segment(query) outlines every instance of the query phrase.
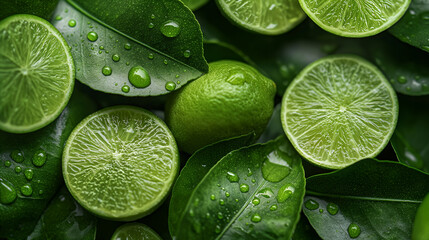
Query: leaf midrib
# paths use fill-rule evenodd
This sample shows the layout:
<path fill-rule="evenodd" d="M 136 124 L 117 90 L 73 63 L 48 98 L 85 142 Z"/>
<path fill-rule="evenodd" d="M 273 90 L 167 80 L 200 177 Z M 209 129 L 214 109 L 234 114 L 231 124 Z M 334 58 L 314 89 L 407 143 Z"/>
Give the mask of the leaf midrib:
<path fill-rule="evenodd" d="M 335 194 L 323 193 L 312 191 L 307 190 L 305 195 L 311 195 L 323 197 L 337 198 L 344 199 L 359 200 L 370 201 L 389 202 L 396 202 L 407 203 L 420 204 L 423 202 L 418 200 L 400 199 L 384 198 L 372 197 L 358 196 L 346 195 L 341 195 Z"/>

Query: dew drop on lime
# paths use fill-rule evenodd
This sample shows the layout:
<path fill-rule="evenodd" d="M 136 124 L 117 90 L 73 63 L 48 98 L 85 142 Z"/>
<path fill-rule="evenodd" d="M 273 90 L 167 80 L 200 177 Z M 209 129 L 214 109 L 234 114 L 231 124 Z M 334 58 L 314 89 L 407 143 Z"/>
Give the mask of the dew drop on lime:
<path fill-rule="evenodd" d="M 270 207 L 270 211 L 274 211 L 277 210 L 278 206 L 277 208 L 277 205 L 273 205 Z"/>
<path fill-rule="evenodd" d="M 114 62 L 118 62 L 120 60 L 120 56 L 118 54 L 114 54 L 113 56 L 112 54 L 112 59 Z"/>
<path fill-rule="evenodd" d="M 221 227 L 218 225 L 216 225 L 215 229 L 215 233 L 219 234 L 221 231 Z"/>
<path fill-rule="evenodd" d="M 256 213 L 251 217 L 251 221 L 255 223 L 257 223 L 261 221 L 262 220 L 261 216 L 257 213 Z"/>
<path fill-rule="evenodd" d="M 217 217 L 219 219 L 223 219 L 224 217 L 222 213 L 220 212 L 218 212 Z"/>
<path fill-rule="evenodd" d="M 289 199 L 292 194 L 293 194 L 294 190 L 294 188 L 292 186 L 288 185 L 283 185 L 279 190 L 277 196 L 277 201 L 280 203 L 284 202 L 288 199 Z"/>
<path fill-rule="evenodd" d="M 112 68 L 108 66 L 104 66 L 102 69 L 102 74 L 106 76 L 110 76 L 112 73 Z"/>
<path fill-rule="evenodd" d="M 252 200 L 253 205 L 255 205 L 255 206 L 260 204 L 260 199 L 256 197 Z"/>
<path fill-rule="evenodd" d="M 161 27 L 160 30 L 163 35 L 170 38 L 176 37 L 179 35 L 180 31 L 181 30 L 179 24 L 176 22 L 171 20 L 167 20 Z"/>
<path fill-rule="evenodd" d="M 169 91 L 172 91 L 176 89 L 176 84 L 174 82 L 170 81 L 165 84 L 165 89 Z"/>
<path fill-rule="evenodd" d="M 24 176 L 25 176 L 27 180 L 31 180 L 33 179 L 34 171 L 31 169 L 26 169 L 24 172 Z"/>
<path fill-rule="evenodd" d="M 219 200 L 219 205 L 223 206 L 224 204 L 225 206 L 225 201 L 222 199 Z"/>
<path fill-rule="evenodd" d="M 6 162 L 5 160 L 4 166 L 6 167 L 10 167 L 11 165 L 11 161 L 7 160 Z"/>
<path fill-rule="evenodd" d="M 405 76 L 402 76 L 398 77 L 398 82 L 402 84 L 404 84 L 408 81 L 407 80 Z"/>
<path fill-rule="evenodd" d="M 22 168 L 20 166 L 16 166 L 14 170 L 15 170 L 16 173 L 18 173 L 22 172 Z"/>
<path fill-rule="evenodd" d="M 233 182 L 238 182 L 239 180 L 239 178 L 235 173 L 231 172 L 227 172 L 226 178 L 232 183 Z"/>
<path fill-rule="evenodd" d="M 123 91 L 121 92 L 128 93 L 130 91 L 130 87 L 128 85 L 124 85 L 125 86 L 122 86 L 121 90 Z"/>
<path fill-rule="evenodd" d="M 348 228 L 348 233 L 351 239 L 352 238 L 356 238 L 360 235 L 361 231 L 360 227 L 356 224 L 355 223 L 351 223 Z"/>
<path fill-rule="evenodd" d="M 273 191 L 269 188 L 265 188 L 261 190 L 258 192 L 258 196 L 259 195 L 266 198 L 270 198 L 274 196 L 274 195 Z"/>
<path fill-rule="evenodd" d="M 17 194 L 13 185 L 9 182 L 4 179 L 0 178 L 0 203 L 5 204 L 9 204 L 15 201 L 16 197 L 17 199 Z"/>
<path fill-rule="evenodd" d="M 148 57 L 151 61 L 152 60 L 154 59 L 154 54 L 150 53 L 149 52 Z"/>
<path fill-rule="evenodd" d="M 249 190 L 249 186 L 246 184 L 241 184 L 240 187 L 240 191 L 243 193 L 247 193 Z"/>
<path fill-rule="evenodd" d="M 93 42 L 97 41 L 98 37 L 98 34 L 95 32 L 92 31 L 88 33 L 87 36 L 88 40 L 92 42 Z"/>
<path fill-rule="evenodd" d="M 268 181 L 273 182 L 278 182 L 282 180 L 290 174 L 291 170 L 291 164 L 287 163 L 289 162 L 283 159 L 289 159 L 289 157 L 285 154 L 279 151 L 275 151 L 270 153 L 267 157 L 267 159 L 263 162 L 262 169 L 262 174 L 264 178 Z"/>
<path fill-rule="evenodd" d="M 184 53 L 183 52 L 185 58 L 189 58 L 191 55 L 191 51 L 189 50 L 185 50 Z"/>
<path fill-rule="evenodd" d="M 33 190 L 31 186 L 32 185 L 26 184 L 24 185 L 20 188 L 21 193 L 25 196 L 31 196 L 33 192 Z"/>
<path fill-rule="evenodd" d="M 337 205 L 334 203 L 328 203 L 327 208 L 328 213 L 332 215 L 336 215 L 338 213 L 339 209 L 338 205 Z"/>
<path fill-rule="evenodd" d="M 151 83 L 151 79 L 147 71 L 141 66 L 135 66 L 129 70 L 128 77 L 130 83 L 134 86 L 138 88 L 144 88 L 148 87 Z"/>
<path fill-rule="evenodd" d="M 70 19 L 72 20 L 69 20 L 68 25 L 70 27 L 75 27 L 76 25 L 76 21 L 74 19 Z"/>
<path fill-rule="evenodd" d="M 22 162 L 24 161 L 24 157 L 22 153 L 23 152 L 18 151 L 20 150 L 15 150 L 13 151 L 12 151 L 11 155 L 10 155 L 13 160 L 18 163 Z"/>
<path fill-rule="evenodd" d="M 124 47 L 126 50 L 130 50 L 131 48 L 131 44 L 127 43 L 124 45 Z"/>
<path fill-rule="evenodd" d="M 319 208 L 319 203 L 312 199 L 310 199 L 305 202 L 305 207 L 310 210 L 315 210 Z"/>

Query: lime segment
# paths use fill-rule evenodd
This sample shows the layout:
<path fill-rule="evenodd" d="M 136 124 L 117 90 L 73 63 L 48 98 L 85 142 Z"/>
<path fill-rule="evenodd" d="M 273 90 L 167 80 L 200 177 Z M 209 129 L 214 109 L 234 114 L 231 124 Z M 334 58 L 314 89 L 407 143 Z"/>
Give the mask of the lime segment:
<path fill-rule="evenodd" d="M 231 21 L 248 30 L 267 35 L 278 35 L 286 32 L 290 30 L 300 23 L 306 16 L 299 4 L 298 0 L 217 0 L 218 6 L 227 18 L 229 18 Z"/>
<path fill-rule="evenodd" d="M 93 213 L 104 218 L 121 221 L 131 221 L 147 215 L 162 203 L 170 189 L 178 172 L 179 162 L 177 145 L 170 131 L 164 122 L 148 111 L 136 107 L 126 106 L 118 106 L 101 110 L 87 117 L 74 129 L 66 144 L 63 155 L 63 173 L 66 185 L 71 193 L 80 204 Z"/>
<path fill-rule="evenodd" d="M 411 2 L 411 0 L 330 0 L 321 1 L 319 0 L 299 0 L 302 8 L 315 23 L 327 31 L 337 35 L 348 37 L 363 37 L 375 35 L 387 29 L 399 20 L 404 14 Z"/>
<path fill-rule="evenodd" d="M 304 69 L 295 79 L 287 89 L 283 98 L 281 115 L 283 127 L 286 134 L 299 153 L 308 160 L 320 166 L 335 169 L 343 168 L 365 158 L 375 157 L 387 144 L 396 126 L 398 115 L 398 106 L 396 94 L 389 83 L 378 69 L 370 63 L 360 58 L 352 56 L 333 56 L 316 61 Z"/>
<path fill-rule="evenodd" d="M 74 65 L 68 45 L 59 32 L 48 22 L 38 17 L 30 15 L 15 15 L 4 19 L 0 23 L 0 130 L 15 133 L 26 133 L 40 129 L 55 120 L 67 104 L 71 95 L 74 84 Z"/>
<path fill-rule="evenodd" d="M 138 223 L 128 223 L 130 224 L 125 224 L 121 226 L 117 229 L 116 230 L 111 239 L 112 240 L 162 240 L 162 238 L 153 230 L 149 227 L 144 224 Z"/>

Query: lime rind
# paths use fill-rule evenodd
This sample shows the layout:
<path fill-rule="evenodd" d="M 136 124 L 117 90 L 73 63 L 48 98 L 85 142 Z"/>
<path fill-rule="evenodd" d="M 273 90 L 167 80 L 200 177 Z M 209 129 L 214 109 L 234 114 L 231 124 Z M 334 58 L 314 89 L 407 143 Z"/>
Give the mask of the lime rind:
<path fill-rule="evenodd" d="M 338 55 L 321 59 L 307 66 L 295 79 L 290 85 L 283 96 L 282 105 L 281 119 L 284 131 L 295 149 L 306 159 L 316 165 L 330 169 L 341 169 L 363 159 L 376 157 L 384 148 L 388 143 L 396 127 L 398 116 L 398 100 L 394 90 L 381 72 L 373 65 L 367 61 L 359 57 L 346 55 Z M 297 86 L 300 82 L 304 81 L 307 74 L 320 64 L 336 62 L 334 61 L 349 61 L 357 63 L 357 68 L 361 68 L 373 73 L 380 82 L 377 86 L 365 94 L 360 97 L 365 100 L 372 94 L 382 94 L 388 95 L 391 107 L 388 111 L 391 119 L 385 127 L 385 133 L 377 135 L 383 139 L 375 147 L 366 149 L 367 154 L 352 158 L 337 159 L 333 160 L 329 158 L 321 158 L 309 152 L 308 149 L 304 149 L 299 140 L 300 136 L 296 136 L 296 131 L 304 131 L 304 136 L 309 132 L 313 131 L 317 133 L 316 128 L 320 125 L 326 124 L 322 118 L 327 115 L 321 114 L 325 110 L 317 102 L 319 99 L 313 101 L 308 99 L 307 92 L 316 91 L 313 89 L 309 89 L 301 94 L 302 100 L 309 106 L 308 109 L 302 108 L 298 110 L 294 107 L 290 107 L 291 100 L 290 97 Z M 294 111 L 308 111 L 313 114 L 310 121 L 315 122 L 316 127 L 303 124 L 306 119 L 300 119 L 300 123 L 302 129 L 297 129 L 297 123 L 292 128 L 288 117 L 289 113 Z M 322 144 L 318 145 L 314 145 L 315 149 L 319 146 L 322 156 L 332 156 L 333 145 L 329 145 L 328 149 Z M 347 135 L 351 134 L 350 130 L 354 123 L 348 121 L 347 131 L 335 129 Z M 333 128 L 341 123 L 341 119 L 334 119 L 337 121 L 331 121 L 329 126 Z M 360 145 L 354 141 L 355 153 L 360 154 L 362 150 Z M 343 142 L 342 146 L 353 145 L 353 142 L 347 142 L 347 138 L 340 138 Z M 327 132 L 321 132 L 332 136 L 339 135 L 337 131 Z M 359 139 L 361 132 L 353 132 L 352 137 Z M 365 146 L 365 138 L 360 141 Z M 375 106 L 366 102 L 370 108 Z M 364 134 L 368 134 L 368 131 L 373 131 L 368 129 Z M 373 116 L 375 120 L 380 116 Z M 363 121 L 361 124 L 365 124 Z"/>
<path fill-rule="evenodd" d="M 220 0 L 216 0 L 217 4 L 222 11 L 221 12 L 232 22 L 238 26 L 247 30 L 261 34 L 268 35 L 279 35 L 287 32 L 294 28 L 306 18 L 306 15 L 301 8 L 297 0 L 282 0 L 281 3 L 276 5 L 272 0 L 242 1 Z M 243 3 L 242 7 L 236 7 L 246 9 L 250 11 L 240 16 L 236 10 L 231 9 L 227 2 L 238 4 Z M 263 18 L 276 18 L 276 21 L 271 21 L 268 25 L 264 24 Z M 269 11 L 278 11 L 275 13 L 273 12 L 269 13 Z M 250 5 L 254 9 L 249 9 Z"/>
<path fill-rule="evenodd" d="M 143 236 L 143 240 L 147 239 L 148 240 L 157 240 L 157 239 L 161 240 L 162 238 L 151 228 L 144 224 L 134 222 L 136 223 L 129 223 L 122 225 L 116 229 L 111 239 L 113 240 L 122 239 L 120 240 L 131 239 L 139 239 Z"/>
<path fill-rule="evenodd" d="M 384 31 L 393 26 L 396 22 L 400 20 L 407 10 L 412 0 L 400 0 L 392 3 L 399 3 L 401 4 L 395 13 L 388 17 L 380 6 L 375 6 L 373 7 L 380 11 L 376 13 L 378 14 L 373 13 L 368 15 L 360 14 L 365 17 L 362 21 L 366 20 L 365 25 L 370 28 L 360 32 L 356 31 L 348 31 L 348 29 L 335 27 L 326 23 L 319 18 L 315 12 L 317 8 L 311 7 L 306 3 L 311 0 L 299 0 L 300 5 L 306 14 L 320 27 L 326 31 L 339 36 L 353 38 L 360 38 L 372 36 Z M 341 19 L 333 22 L 340 22 L 340 27 L 347 25 L 344 21 L 349 20 L 354 18 L 352 17 L 345 17 L 347 10 L 344 6 L 348 4 L 347 2 L 352 0 L 328 0 L 323 2 L 323 8 L 329 8 L 327 3 L 333 2 L 333 5 L 341 9 L 337 14 L 328 14 L 331 16 L 336 16 L 341 13 Z M 367 17 L 371 17 L 373 15 L 378 15 L 379 19 L 386 20 L 379 26 L 372 28 L 368 26 Z M 358 11 L 351 9 L 350 12 L 356 12 L 360 11 L 362 14 L 364 7 L 362 7 L 363 3 L 359 3 L 361 0 L 352 2 L 357 5 L 361 7 Z M 368 3 L 375 4 L 371 1 L 364 2 L 370 4 Z M 382 19 L 383 17 L 388 20 Z"/>
<path fill-rule="evenodd" d="M 79 123 L 70 136 L 64 148 L 62 164 L 65 183 L 73 197 L 86 209 L 102 218 L 119 221 L 132 221 L 147 215 L 154 211 L 158 206 L 162 204 L 170 190 L 179 171 L 179 157 L 177 145 L 172 134 L 164 122 L 152 113 L 141 108 L 129 106 L 116 106 L 103 109 L 92 114 Z M 129 128 L 123 130 L 113 128 L 120 121 L 126 121 L 114 115 L 112 119 L 107 118 L 110 114 L 133 114 L 140 117 L 130 119 L 145 121 L 145 125 L 137 125 L 127 119 Z M 131 140 L 146 141 L 142 144 L 148 148 L 142 149 L 133 149 L 134 144 Z M 85 140 L 81 137 L 87 133 L 92 136 L 99 136 Z M 88 126 L 99 125 L 99 129 L 91 130 Z M 156 196 L 147 196 L 148 191 L 156 192 Z M 137 135 L 129 134 L 130 128 L 137 132 Z M 159 159 L 148 159 L 156 155 L 162 157 Z M 90 173 L 81 175 L 81 171 L 90 171 Z M 160 147 L 159 142 L 164 143 L 164 148 Z M 124 195 L 117 195 L 121 190 Z M 112 182 L 101 182 L 106 179 Z M 83 158 L 75 158 L 80 154 Z M 80 148 L 85 143 L 85 149 Z M 82 155 L 83 150 L 88 152 Z M 106 118 L 100 119 L 104 114 Z M 114 157 L 119 157 L 117 162 Z M 114 185 L 113 190 L 109 185 Z M 151 136 L 147 140 L 145 136 Z M 79 179 L 82 175 L 85 179 Z M 105 130 L 112 131 L 103 133 Z"/>
<path fill-rule="evenodd" d="M 31 105 L 23 102 L 26 97 L 30 95 L 29 93 L 21 94 L 22 89 L 20 89 L 13 94 L 14 100 L 9 100 L 7 96 L 9 87 L 13 87 L 10 82 L 6 82 L 6 70 L 1 71 L 0 65 L 0 75 L 5 83 L 1 88 L 5 92 L 0 100 L 0 104 L 4 114 L 8 114 L 7 119 L 0 119 L 0 129 L 12 133 L 26 133 L 35 131 L 53 122 L 61 113 L 66 106 L 72 94 L 74 85 L 75 73 L 75 68 L 74 63 L 69 46 L 58 30 L 45 20 L 36 16 L 24 14 L 19 14 L 8 17 L 0 22 L 0 35 L 11 24 L 18 22 L 25 22 L 29 24 L 34 23 L 43 26 L 49 34 L 57 40 L 56 43 L 52 43 L 52 38 L 48 43 L 53 44 L 60 43 L 61 48 L 55 48 L 59 51 L 63 51 L 66 59 L 61 67 L 67 65 L 68 69 L 68 73 L 64 75 L 65 81 L 53 84 L 48 83 L 43 86 L 54 87 L 54 91 L 51 89 L 37 90 L 38 85 L 32 85 L 27 87 L 27 91 L 34 91 L 30 93 L 37 96 L 42 93 L 41 98 L 47 99 L 44 104 L 40 103 L 40 109 L 27 109 Z M 14 124 L 11 120 L 16 120 L 20 118 L 15 117 L 17 110 L 11 113 L 7 112 L 13 110 L 9 108 L 17 109 L 23 112 L 23 121 L 29 121 L 34 123 L 28 124 Z M 35 121 L 29 115 L 31 111 L 42 110 L 44 115 Z M 44 72 L 40 72 L 38 79 L 39 82 L 53 77 L 40 76 L 49 72 L 47 68 Z M 55 109 L 46 115 L 44 111 L 50 102 L 55 102 L 55 104 L 50 104 L 50 107 Z M 15 104 L 20 103 L 19 107 L 4 106 L 9 102 Z M 44 45 L 37 45 L 37 48 L 27 50 L 39 50 L 43 49 Z M 40 56 L 28 54 L 33 60 Z M 26 45 L 31 46 L 34 42 L 29 41 Z M 51 65 L 41 67 L 54 68 Z M 16 74 L 11 80 L 17 80 Z M 19 63 L 13 62 L 14 64 L 19 66 Z M 54 95 L 59 92 L 64 94 Z M 46 52 L 38 53 L 40 54 L 46 54 Z M 50 47 L 48 51 L 52 49 L 52 45 Z M 58 57 L 58 52 L 54 54 Z M 38 61 L 39 64 L 44 62 Z M 52 59 L 52 56 L 48 58 Z"/>

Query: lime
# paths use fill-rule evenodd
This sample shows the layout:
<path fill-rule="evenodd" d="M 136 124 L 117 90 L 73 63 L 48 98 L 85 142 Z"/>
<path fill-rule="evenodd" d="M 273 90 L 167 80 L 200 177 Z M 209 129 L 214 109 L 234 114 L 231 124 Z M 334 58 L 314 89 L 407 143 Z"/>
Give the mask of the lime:
<path fill-rule="evenodd" d="M 375 1 L 361 0 L 299 0 L 302 8 L 313 21 L 322 28 L 329 32 L 340 36 L 357 38 L 375 35 L 389 28 L 403 16 L 412 0 L 379 0 Z"/>
<path fill-rule="evenodd" d="M 152 229 L 144 224 L 140 223 L 130 223 L 122 225 L 118 228 L 117 228 L 112 237 L 111 240 L 162 240 L 162 238 Z"/>
<path fill-rule="evenodd" d="M 234 23 L 243 28 L 252 31 L 262 34 L 271 35 L 278 35 L 287 32 L 304 20 L 306 16 L 299 4 L 298 0 L 216 0 L 217 3 L 220 9 L 226 17 Z"/>
<path fill-rule="evenodd" d="M 33 15 L 15 15 L 4 19 L 0 23 L 0 130 L 15 133 L 26 133 L 40 129 L 55 120 L 67 104 L 73 90 L 75 70 L 69 47 L 59 32 L 47 21 Z"/>
<path fill-rule="evenodd" d="M 259 136 L 265 128 L 273 111 L 276 88 L 274 82 L 264 76 L 251 66 L 240 62 L 223 60 L 209 64 L 209 73 L 188 84 L 170 96 L 166 104 L 166 121 L 173 133 L 181 150 L 191 153 L 204 146 L 226 138 L 243 135 L 253 131 Z"/>
<path fill-rule="evenodd" d="M 419 207 L 416 214 L 412 232 L 412 240 L 425 240 L 429 239 L 429 230 L 428 226 L 429 216 L 429 195 L 428 193 Z"/>
<path fill-rule="evenodd" d="M 81 205 L 91 212 L 103 218 L 120 221 L 131 221 L 142 217 L 152 212 L 160 205 L 167 195 L 177 175 L 179 166 L 179 159 L 177 145 L 171 133 L 166 124 L 152 113 L 140 108 L 128 106 L 118 106 L 103 109 L 87 117 L 74 129 L 66 143 L 63 154 L 63 173 L 66 185 L 73 196 Z"/>
<path fill-rule="evenodd" d="M 301 155 L 313 163 L 326 168 L 337 169 L 343 168 L 365 158 L 375 157 L 387 144 L 394 131 L 398 116 L 398 104 L 396 94 L 389 83 L 378 69 L 367 61 L 355 56 L 334 56 L 321 59 L 309 65 L 295 78 L 286 91 L 283 98 L 281 115 L 283 128 L 290 141 Z"/>

